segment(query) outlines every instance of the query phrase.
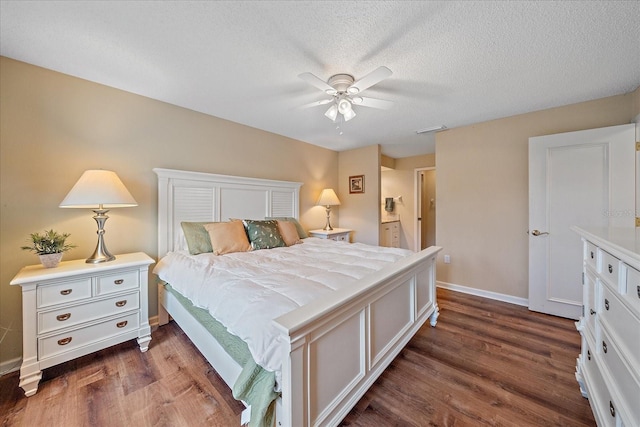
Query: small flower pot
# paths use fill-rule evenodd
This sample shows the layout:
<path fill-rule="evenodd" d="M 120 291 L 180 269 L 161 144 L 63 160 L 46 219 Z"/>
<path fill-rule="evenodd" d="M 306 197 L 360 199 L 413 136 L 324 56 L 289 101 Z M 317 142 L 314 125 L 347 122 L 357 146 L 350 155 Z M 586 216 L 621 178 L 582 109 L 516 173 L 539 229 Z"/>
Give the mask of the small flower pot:
<path fill-rule="evenodd" d="M 63 256 L 63 252 L 59 253 L 58 253 L 39 255 L 40 260 L 42 264 L 45 268 L 52 268 L 57 267 L 61 260 Z"/>

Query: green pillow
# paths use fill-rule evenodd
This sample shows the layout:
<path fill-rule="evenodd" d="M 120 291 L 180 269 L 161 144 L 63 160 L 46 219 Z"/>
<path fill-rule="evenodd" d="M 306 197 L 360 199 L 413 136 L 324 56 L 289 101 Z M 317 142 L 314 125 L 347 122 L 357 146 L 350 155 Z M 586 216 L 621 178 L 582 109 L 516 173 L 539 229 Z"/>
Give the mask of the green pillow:
<path fill-rule="evenodd" d="M 277 220 L 243 220 L 243 223 L 253 250 L 264 249 L 268 249 L 287 246 L 286 245 L 277 227 Z"/>
<path fill-rule="evenodd" d="M 264 219 L 269 220 L 279 220 L 283 221 L 292 222 L 294 223 L 298 232 L 299 237 L 302 239 L 309 237 L 301 225 L 298 221 L 298 220 L 292 217 L 267 217 Z"/>
<path fill-rule="evenodd" d="M 202 253 L 209 253 L 213 251 L 209 233 L 204 227 L 205 224 L 209 224 L 212 222 L 181 222 L 181 226 L 185 237 L 190 254 L 195 255 Z"/>

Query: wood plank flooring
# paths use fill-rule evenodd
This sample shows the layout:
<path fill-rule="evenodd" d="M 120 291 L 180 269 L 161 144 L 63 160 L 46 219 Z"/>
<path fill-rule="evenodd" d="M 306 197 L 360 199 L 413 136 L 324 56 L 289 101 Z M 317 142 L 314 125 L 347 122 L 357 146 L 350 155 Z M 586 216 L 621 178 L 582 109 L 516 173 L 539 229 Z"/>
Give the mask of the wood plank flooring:
<path fill-rule="evenodd" d="M 344 420 L 342 426 L 596 426 L 587 400 L 582 397 L 574 376 L 575 362 L 580 346 L 580 337 L 571 320 L 529 312 L 526 308 L 440 289 L 438 295 L 441 314 L 436 328 L 425 325 Z M 0 377 L 0 426 L 227 426 L 238 426 L 243 406 L 234 400 L 229 389 L 174 322 L 153 331 L 150 350 L 142 354 L 134 340 L 45 370 L 38 393 L 27 399 L 19 388 L 18 372 Z"/>

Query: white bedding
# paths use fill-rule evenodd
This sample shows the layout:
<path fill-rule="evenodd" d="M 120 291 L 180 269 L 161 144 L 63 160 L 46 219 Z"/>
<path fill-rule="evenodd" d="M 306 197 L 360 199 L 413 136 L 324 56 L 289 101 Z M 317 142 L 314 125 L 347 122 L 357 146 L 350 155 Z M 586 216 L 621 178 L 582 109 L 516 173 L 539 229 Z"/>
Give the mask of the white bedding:
<path fill-rule="evenodd" d="M 271 320 L 304 305 L 320 295 L 339 289 L 414 252 L 403 249 L 378 247 L 355 243 L 351 244 L 316 238 L 306 238 L 303 243 L 288 247 L 229 254 L 218 256 L 209 253 L 189 256 L 188 252 L 171 252 L 161 259 L 153 272 L 197 306 L 206 309 L 232 333 L 245 341 L 256 363 L 268 370 L 276 372 L 278 383 L 282 364 L 281 346 L 278 342 L 278 331 Z"/>

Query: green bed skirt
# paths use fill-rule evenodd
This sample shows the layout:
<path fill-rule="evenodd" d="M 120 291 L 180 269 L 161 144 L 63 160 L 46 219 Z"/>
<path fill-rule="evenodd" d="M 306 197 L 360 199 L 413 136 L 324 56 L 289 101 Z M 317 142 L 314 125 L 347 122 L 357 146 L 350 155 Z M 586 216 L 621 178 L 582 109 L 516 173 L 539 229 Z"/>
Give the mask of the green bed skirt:
<path fill-rule="evenodd" d="M 250 427 L 273 427 L 275 414 L 275 400 L 279 397 L 279 393 L 275 392 L 275 373 L 264 369 L 255 363 L 245 342 L 238 337 L 228 332 L 225 326 L 216 320 L 204 309 L 195 306 L 186 298 L 172 288 L 169 284 L 165 284 L 165 289 L 175 297 L 178 301 L 216 340 L 224 349 L 242 368 L 241 374 L 233 386 L 232 392 L 235 399 L 240 400 L 251 406 L 251 414 Z"/>

